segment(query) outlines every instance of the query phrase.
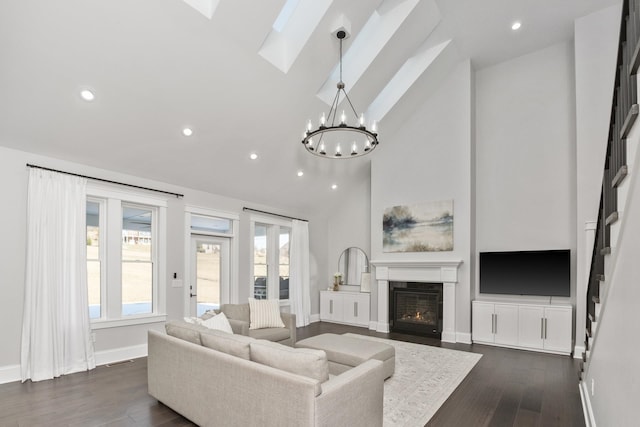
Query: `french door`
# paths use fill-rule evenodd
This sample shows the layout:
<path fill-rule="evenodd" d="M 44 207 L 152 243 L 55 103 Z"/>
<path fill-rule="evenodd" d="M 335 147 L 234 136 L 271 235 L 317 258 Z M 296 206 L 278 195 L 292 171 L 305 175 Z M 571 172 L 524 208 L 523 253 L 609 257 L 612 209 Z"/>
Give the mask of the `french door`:
<path fill-rule="evenodd" d="M 190 287 L 189 291 L 191 316 L 199 316 L 208 310 L 219 308 L 221 304 L 229 301 L 229 238 L 192 235 L 191 240 L 191 250 Z"/>

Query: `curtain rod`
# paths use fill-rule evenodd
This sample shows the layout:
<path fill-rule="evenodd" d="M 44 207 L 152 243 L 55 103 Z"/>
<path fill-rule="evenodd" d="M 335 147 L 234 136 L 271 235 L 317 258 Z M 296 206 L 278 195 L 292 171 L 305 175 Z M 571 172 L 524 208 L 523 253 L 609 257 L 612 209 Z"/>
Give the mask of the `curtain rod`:
<path fill-rule="evenodd" d="M 300 220 L 298 221 L 308 222 L 308 220 L 279 214 L 264 211 L 251 208 L 247 207 L 243 207 L 243 211 L 249 211 L 270 215 L 285 218 L 293 220 Z"/>
<path fill-rule="evenodd" d="M 140 186 L 99 178 L 78 174 L 35 165 L 27 163 L 26 165 L 27 167 L 40 169 L 69 175 L 84 178 L 107 183 L 120 185 L 134 188 L 166 194 L 176 196 L 178 199 L 185 196 L 182 194 L 176 193 Z"/>

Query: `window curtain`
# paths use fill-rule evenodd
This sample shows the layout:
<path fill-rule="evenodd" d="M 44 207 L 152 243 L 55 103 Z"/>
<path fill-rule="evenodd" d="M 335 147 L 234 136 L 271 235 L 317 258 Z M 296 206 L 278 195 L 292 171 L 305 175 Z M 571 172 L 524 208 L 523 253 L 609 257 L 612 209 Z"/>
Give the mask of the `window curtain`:
<path fill-rule="evenodd" d="M 21 376 L 23 382 L 29 379 L 36 381 L 50 379 L 62 375 L 96 368 L 89 321 L 86 258 L 86 179 L 35 168 L 30 168 L 28 189 L 26 271 L 21 356 Z"/>
<path fill-rule="evenodd" d="M 309 261 L 309 246 L 308 223 L 304 221 L 293 220 L 290 247 L 290 290 L 292 302 L 291 308 L 296 317 L 296 327 L 302 327 L 310 324 L 310 284 Z"/>

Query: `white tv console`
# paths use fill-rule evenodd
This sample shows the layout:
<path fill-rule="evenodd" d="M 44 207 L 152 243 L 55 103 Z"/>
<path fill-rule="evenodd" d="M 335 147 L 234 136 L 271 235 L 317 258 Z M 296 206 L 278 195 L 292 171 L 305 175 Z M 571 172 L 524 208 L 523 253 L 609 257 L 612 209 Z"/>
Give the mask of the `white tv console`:
<path fill-rule="evenodd" d="M 525 303 L 505 301 L 476 300 L 472 301 L 472 341 L 476 343 L 566 355 L 572 354 L 572 306 L 567 304 L 551 304 Z"/>

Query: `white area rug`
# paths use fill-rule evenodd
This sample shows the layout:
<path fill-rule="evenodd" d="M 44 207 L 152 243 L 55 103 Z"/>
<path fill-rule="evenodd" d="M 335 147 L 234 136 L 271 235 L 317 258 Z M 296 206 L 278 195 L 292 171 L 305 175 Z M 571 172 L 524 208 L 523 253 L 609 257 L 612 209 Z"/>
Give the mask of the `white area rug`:
<path fill-rule="evenodd" d="M 395 347 L 396 355 L 396 365 L 394 375 L 384 382 L 384 427 L 421 427 L 425 425 L 480 359 L 480 354 L 465 352 L 368 336 L 346 333 L 355 338 L 384 342 Z"/>

